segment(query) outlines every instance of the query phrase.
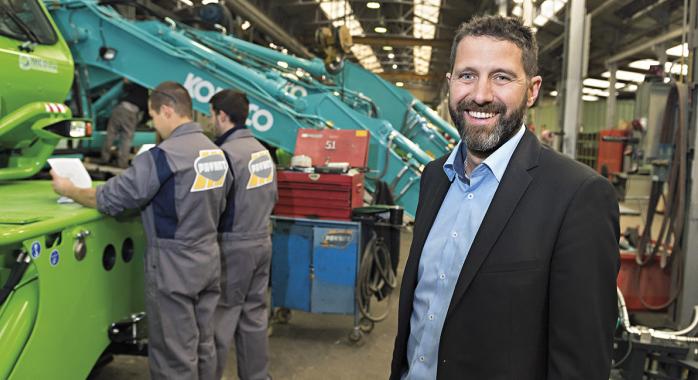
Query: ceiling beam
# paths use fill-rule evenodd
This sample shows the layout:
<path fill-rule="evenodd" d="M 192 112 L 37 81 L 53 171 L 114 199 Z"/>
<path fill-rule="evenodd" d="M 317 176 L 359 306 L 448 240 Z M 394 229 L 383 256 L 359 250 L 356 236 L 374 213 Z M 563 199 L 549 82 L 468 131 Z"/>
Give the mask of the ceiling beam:
<path fill-rule="evenodd" d="M 374 46 L 412 47 L 417 46 L 430 46 L 440 48 L 450 49 L 452 41 L 449 39 L 424 39 L 407 36 L 388 36 L 384 37 L 374 36 L 353 36 L 352 39 L 355 44 L 364 44 Z"/>
<path fill-rule="evenodd" d="M 410 71 L 395 71 L 391 72 L 384 72 L 379 74 L 382 78 L 388 81 L 437 81 L 441 79 L 445 80 L 445 76 L 433 73 L 425 75 L 419 75 L 414 72 Z"/>
<path fill-rule="evenodd" d="M 252 22 L 256 28 L 273 38 L 275 42 L 285 47 L 290 51 L 304 58 L 311 58 L 315 56 L 299 41 L 247 0 L 237 0 L 235 1 L 229 0 L 224 3 L 238 15 Z"/>

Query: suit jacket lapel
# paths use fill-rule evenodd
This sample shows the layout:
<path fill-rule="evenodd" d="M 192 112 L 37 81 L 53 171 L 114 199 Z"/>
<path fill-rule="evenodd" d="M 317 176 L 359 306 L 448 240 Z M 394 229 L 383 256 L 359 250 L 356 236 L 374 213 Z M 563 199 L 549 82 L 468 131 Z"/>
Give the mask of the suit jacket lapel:
<path fill-rule="evenodd" d="M 513 154 L 496 192 L 492 200 L 474 240 L 460 273 L 449 307 L 446 318 L 448 318 L 470 285 L 480 267 L 489 254 L 492 247 L 499 237 L 502 231 L 530 183 L 532 179 L 527 171 L 536 166 L 540 152 L 540 144 L 535 136 L 526 131 Z"/>
<path fill-rule="evenodd" d="M 403 282 L 410 284 L 409 289 L 413 291 L 416 286 L 417 274 L 422 251 L 426 240 L 443 201 L 447 193 L 451 183 L 443 170 L 443 165 L 448 157 L 447 155 L 438 160 L 429 178 L 426 178 L 422 185 L 430 187 L 421 189 L 425 194 L 422 200 L 424 203 L 421 208 L 421 214 L 415 225 L 413 236 L 413 241 L 403 277 Z"/>

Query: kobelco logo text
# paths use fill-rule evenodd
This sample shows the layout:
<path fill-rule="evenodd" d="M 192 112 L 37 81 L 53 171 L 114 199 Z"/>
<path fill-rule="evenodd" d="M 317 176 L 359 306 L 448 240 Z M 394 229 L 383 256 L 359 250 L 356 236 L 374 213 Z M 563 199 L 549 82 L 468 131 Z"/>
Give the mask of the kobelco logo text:
<path fill-rule="evenodd" d="M 208 103 L 214 94 L 222 90 L 222 88 L 216 86 L 209 81 L 197 76 L 192 73 L 188 73 L 183 85 L 194 100 L 204 104 Z M 265 132 L 272 128 L 274 121 L 273 114 L 268 110 L 260 107 L 254 103 L 250 103 L 248 117 L 246 125 L 255 129 L 261 132 Z"/>

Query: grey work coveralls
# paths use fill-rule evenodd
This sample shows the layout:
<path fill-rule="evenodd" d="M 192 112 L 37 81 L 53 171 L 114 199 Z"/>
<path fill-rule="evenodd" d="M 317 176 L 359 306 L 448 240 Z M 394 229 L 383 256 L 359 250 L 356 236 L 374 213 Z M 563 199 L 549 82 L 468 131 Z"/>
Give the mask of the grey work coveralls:
<path fill-rule="evenodd" d="M 116 215 L 127 209 L 142 209 L 142 219 L 148 242 L 145 260 L 145 298 L 149 336 L 149 357 L 151 377 L 155 379 L 214 379 L 216 366 L 213 320 L 220 293 L 220 255 L 217 240 L 217 228 L 221 211 L 225 207 L 227 191 L 231 184 L 227 162 L 221 150 L 206 137 L 198 123 L 186 123 L 175 129 L 171 136 L 149 151 L 134 158 L 132 165 L 121 175 L 112 178 L 97 189 L 97 207 L 103 214 Z"/>
<path fill-rule="evenodd" d="M 248 129 L 234 128 L 222 135 L 216 142 L 226 152 L 233 177 L 233 186 L 228 196 L 228 203 L 219 225 L 222 263 L 221 284 L 221 298 L 216 314 L 215 340 L 218 358 L 217 379 L 223 375 L 227 355 L 234 338 L 236 348 L 238 375 L 241 380 L 261 380 L 267 378 L 268 363 L 267 346 L 267 324 L 268 320 L 266 298 L 271 260 L 270 215 L 278 196 L 274 163 L 269 152 L 256 140 Z"/>

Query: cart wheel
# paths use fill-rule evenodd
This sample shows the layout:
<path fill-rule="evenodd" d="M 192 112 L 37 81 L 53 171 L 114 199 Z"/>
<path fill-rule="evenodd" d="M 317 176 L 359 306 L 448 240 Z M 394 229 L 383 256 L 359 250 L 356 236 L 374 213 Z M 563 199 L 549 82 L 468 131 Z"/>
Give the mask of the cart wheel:
<path fill-rule="evenodd" d="M 274 318 L 277 322 L 282 324 L 286 324 L 290 321 L 291 317 L 291 310 L 287 308 L 277 308 L 274 314 Z"/>
<path fill-rule="evenodd" d="M 367 318 L 363 317 L 362 317 L 359 322 L 359 327 L 361 331 L 365 333 L 369 333 L 373 330 L 375 323 L 371 320 Z"/>
<path fill-rule="evenodd" d="M 348 337 L 349 341 L 353 343 L 357 343 L 358 342 L 362 339 L 363 335 L 363 334 L 360 329 L 356 328 L 355 328 L 349 333 Z"/>

